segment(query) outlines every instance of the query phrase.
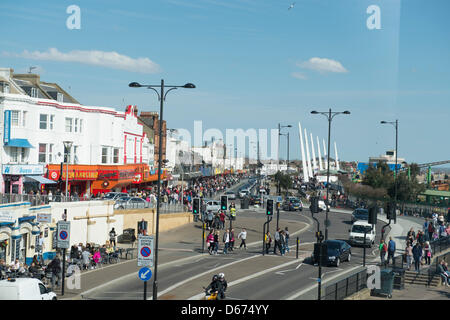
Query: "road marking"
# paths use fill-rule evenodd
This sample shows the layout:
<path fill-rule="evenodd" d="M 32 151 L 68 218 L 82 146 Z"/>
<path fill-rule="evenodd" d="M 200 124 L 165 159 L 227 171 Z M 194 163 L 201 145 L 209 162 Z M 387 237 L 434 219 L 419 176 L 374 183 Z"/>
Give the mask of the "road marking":
<path fill-rule="evenodd" d="M 299 262 L 296 260 L 292 260 L 294 261 L 287 262 L 283 264 L 264 270 L 248 276 L 239 279 L 228 283 L 228 287 L 230 287 L 252 279 L 274 271 L 276 270 L 284 267 Z M 204 293 L 200 293 L 187 299 L 188 300 L 199 300 L 203 298 L 204 297 Z"/>
<path fill-rule="evenodd" d="M 299 264 L 296 268 L 292 269 L 285 270 L 281 271 L 275 272 L 275 274 L 282 275 L 284 275 L 285 272 L 294 271 L 296 270 L 303 265 L 303 262 Z"/>

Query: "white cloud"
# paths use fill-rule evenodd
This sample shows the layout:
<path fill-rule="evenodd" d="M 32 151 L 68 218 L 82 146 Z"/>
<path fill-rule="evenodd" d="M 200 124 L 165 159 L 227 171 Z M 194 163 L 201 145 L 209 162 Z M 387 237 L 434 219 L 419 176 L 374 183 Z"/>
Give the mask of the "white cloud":
<path fill-rule="evenodd" d="M 295 64 L 299 67 L 304 69 L 308 69 L 312 70 L 317 71 L 320 73 L 325 73 L 329 72 L 338 73 L 344 73 L 348 72 L 342 65 L 341 63 L 335 60 L 324 58 L 313 57 L 307 61 Z"/>
<path fill-rule="evenodd" d="M 298 72 L 294 72 L 290 74 L 292 75 L 291 76 L 298 79 L 305 80 L 307 79 L 306 75 L 304 73 Z"/>
<path fill-rule="evenodd" d="M 74 50 L 67 53 L 64 53 L 55 48 L 51 48 L 48 50 L 43 52 L 37 51 L 30 52 L 26 50 L 19 54 L 13 54 L 13 56 L 29 59 L 38 60 L 44 60 L 68 62 L 74 62 L 104 67 L 108 68 L 148 74 L 160 72 L 160 66 L 147 58 L 139 58 L 135 59 L 118 53 L 113 51 L 109 52 L 94 50 L 87 51 L 79 50 Z"/>

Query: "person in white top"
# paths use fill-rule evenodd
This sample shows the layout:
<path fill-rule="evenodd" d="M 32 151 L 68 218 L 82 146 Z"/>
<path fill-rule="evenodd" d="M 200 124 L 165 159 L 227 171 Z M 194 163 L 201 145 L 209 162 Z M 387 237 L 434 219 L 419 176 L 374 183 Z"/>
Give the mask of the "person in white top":
<path fill-rule="evenodd" d="M 246 244 L 246 242 L 247 232 L 245 228 L 244 227 L 240 233 L 239 232 L 238 239 L 241 239 L 241 243 L 239 247 L 240 250 L 243 245 L 245 250 L 247 249 Z"/>

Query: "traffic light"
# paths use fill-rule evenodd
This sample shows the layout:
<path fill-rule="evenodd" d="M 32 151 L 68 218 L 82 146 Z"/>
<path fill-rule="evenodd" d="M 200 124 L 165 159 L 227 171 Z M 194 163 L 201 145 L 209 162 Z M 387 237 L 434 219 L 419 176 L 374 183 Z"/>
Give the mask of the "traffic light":
<path fill-rule="evenodd" d="M 387 208 L 386 215 L 388 220 L 392 220 L 396 221 L 396 208 L 394 204 L 395 203 L 387 203 Z"/>
<path fill-rule="evenodd" d="M 200 199 L 198 198 L 194 198 L 193 200 L 193 204 L 192 211 L 193 209 L 192 213 L 195 214 L 199 214 L 200 206 Z"/>
<path fill-rule="evenodd" d="M 368 217 L 368 223 L 371 224 L 376 225 L 377 223 L 377 215 L 378 207 L 374 205 L 370 207 L 368 211 L 369 212 Z"/>
<path fill-rule="evenodd" d="M 221 196 L 221 210 L 227 210 L 228 204 L 227 206 L 228 198 L 227 196 Z"/>
<path fill-rule="evenodd" d="M 318 205 L 319 198 L 317 197 L 311 197 L 310 200 L 311 200 L 310 203 L 311 203 L 310 207 L 310 211 L 313 213 L 318 213 L 319 211 L 319 203 Z"/>
<path fill-rule="evenodd" d="M 275 202 L 271 199 L 269 199 L 267 200 L 266 211 L 266 215 L 273 215 L 273 202 Z"/>

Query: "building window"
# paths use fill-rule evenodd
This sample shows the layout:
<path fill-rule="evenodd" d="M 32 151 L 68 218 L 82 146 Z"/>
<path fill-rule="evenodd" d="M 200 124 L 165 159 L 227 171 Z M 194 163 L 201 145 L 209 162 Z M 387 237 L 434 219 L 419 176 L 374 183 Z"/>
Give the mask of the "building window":
<path fill-rule="evenodd" d="M 32 87 L 31 90 L 31 97 L 36 98 L 38 97 L 38 93 L 37 88 Z"/>
<path fill-rule="evenodd" d="M 102 164 L 106 164 L 110 161 L 108 161 L 109 155 L 109 148 L 107 147 L 102 147 Z"/>
<path fill-rule="evenodd" d="M 78 120 L 80 119 L 76 118 L 74 120 L 74 132 L 77 133 L 78 131 Z"/>
<path fill-rule="evenodd" d="M 79 119 L 79 133 L 82 133 L 83 121 L 82 119 Z"/>
<path fill-rule="evenodd" d="M 48 115 L 46 114 L 40 114 L 40 118 L 39 127 L 41 130 L 47 130 L 48 126 Z"/>
<path fill-rule="evenodd" d="M 75 164 L 78 163 L 78 154 L 79 146 L 74 146 L 73 148 L 74 162 Z"/>
<path fill-rule="evenodd" d="M 11 125 L 17 127 L 19 126 L 19 115 L 20 117 L 19 113 L 21 113 L 17 110 L 12 110 L 11 113 Z"/>
<path fill-rule="evenodd" d="M 113 162 L 114 164 L 118 164 L 119 162 L 119 148 L 114 148 L 113 151 Z"/>
<path fill-rule="evenodd" d="M 73 120 L 72 118 L 65 118 L 65 131 L 68 132 L 72 132 Z"/>
<path fill-rule="evenodd" d="M 21 156 L 20 160 L 21 158 L 21 163 L 25 163 L 27 159 L 26 156 L 26 148 L 21 148 Z"/>
<path fill-rule="evenodd" d="M 39 148 L 38 161 L 40 163 L 46 163 L 47 149 L 47 145 L 45 144 L 39 144 Z"/>
<path fill-rule="evenodd" d="M 22 127 L 26 127 L 26 119 L 27 111 L 23 111 L 22 114 Z"/>
<path fill-rule="evenodd" d="M 63 102 L 64 98 L 63 94 L 58 92 L 57 95 L 57 101 L 59 102 Z"/>
<path fill-rule="evenodd" d="M 18 161 L 18 148 L 16 147 L 10 147 L 11 156 L 10 157 L 10 162 L 12 162 L 17 163 Z"/>
<path fill-rule="evenodd" d="M 50 120 L 49 124 L 50 130 L 53 130 L 54 128 L 54 120 L 55 116 L 54 115 L 50 115 Z"/>

